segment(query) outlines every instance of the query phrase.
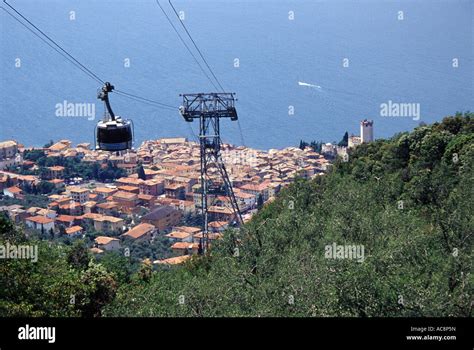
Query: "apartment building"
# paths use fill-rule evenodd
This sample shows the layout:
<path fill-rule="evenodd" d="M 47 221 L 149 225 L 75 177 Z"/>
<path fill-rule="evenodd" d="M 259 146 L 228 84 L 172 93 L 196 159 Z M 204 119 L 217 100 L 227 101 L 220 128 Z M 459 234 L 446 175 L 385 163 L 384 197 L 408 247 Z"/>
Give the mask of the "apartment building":
<path fill-rule="evenodd" d="M 167 206 L 161 206 L 146 215 L 142 217 L 141 221 L 144 223 L 148 223 L 153 225 L 160 231 L 169 229 L 172 227 L 177 225 L 180 221 L 182 217 L 182 213 L 180 211 L 176 210 L 171 207 Z"/>
<path fill-rule="evenodd" d="M 101 216 L 94 219 L 94 227 L 96 231 L 105 232 L 113 232 L 122 231 L 122 230 L 124 224 L 124 220 L 123 219 L 110 216 Z"/>
<path fill-rule="evenodd" d="M 89 200 L 89 196 L 90 192 L 88 189 L 82 188 L 69 188 L 70 194 L 73 201 L 78 203 L 83 204 Z"/>

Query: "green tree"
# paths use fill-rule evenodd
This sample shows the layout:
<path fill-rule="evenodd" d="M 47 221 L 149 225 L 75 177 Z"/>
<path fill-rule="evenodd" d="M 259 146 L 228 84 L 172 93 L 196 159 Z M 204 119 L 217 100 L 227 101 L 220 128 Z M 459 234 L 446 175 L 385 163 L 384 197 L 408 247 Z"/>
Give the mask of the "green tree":
<path fill-rule="evenodd" d="M 348 142 L 349 136 L 347 131 L 346 131 L 342 139 L 338 144 L 340 146 L 346 147 L 348 146 Z"/>

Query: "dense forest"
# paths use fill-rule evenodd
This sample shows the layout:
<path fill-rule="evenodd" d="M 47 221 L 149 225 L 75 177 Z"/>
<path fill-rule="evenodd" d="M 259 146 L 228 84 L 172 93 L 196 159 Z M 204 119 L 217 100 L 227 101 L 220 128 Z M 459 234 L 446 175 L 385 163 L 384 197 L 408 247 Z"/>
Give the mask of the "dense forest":
<path fill-rule="evenodd" d="M 21 260 L 0 260 L 0 315 L 61 316 L 390 316 L 473 316 L 473 275 L 472 271 L 474 218 L 474 113 L 444 118 L 440 123 L 419 126 L 414 131 L 395 135 L 390 139 L 363 144 L 350 152 L 348 161 L 336 160 L 329 173 L 310 181 L 301 179 L 282 191 L 275 201 L 264 206 L 254 218 L 240 231 L 228 231 L 208 256 L 195 257 L 183 266 L 154 268 L 147 262 L 132 270 L 126 257 L 110 254 L 96 261 L 79 242 L 69 247 L 39 242 L 39 259 L 37 263 Z M 364 246 L 364 259 L 331 259 L 325 254 L 327 246 L 332 244 Z M 3 219 L 0 223 L 1 242 L 24 242 L 27 238 Z"/>

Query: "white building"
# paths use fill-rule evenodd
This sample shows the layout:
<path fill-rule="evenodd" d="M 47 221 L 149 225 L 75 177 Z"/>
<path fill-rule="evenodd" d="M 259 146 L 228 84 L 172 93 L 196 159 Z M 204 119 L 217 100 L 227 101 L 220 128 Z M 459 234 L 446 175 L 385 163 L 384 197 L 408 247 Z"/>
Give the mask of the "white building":
<path fill-rule="evenodd" d="M 351 135 L 348 139 L 348 148 L 353 148 L 361 144 L 361 138 L 357 136 Z"/>
<path fill-rule="evenodd" d="M 360 122 L 360 131 L 361 143 L 365 143 L 372 142 L 373 140 L 373 121 L 371 120 L 364 119 L 364 120 Z"/>
<path fill-rule="evenodd" d="M 18 150 L 18 145 L 16 141 L 9 140 L 7 141 L 0 142 L 0 171 L 10 166 L 22 164 L 23 160 L 21 155 Z"/>

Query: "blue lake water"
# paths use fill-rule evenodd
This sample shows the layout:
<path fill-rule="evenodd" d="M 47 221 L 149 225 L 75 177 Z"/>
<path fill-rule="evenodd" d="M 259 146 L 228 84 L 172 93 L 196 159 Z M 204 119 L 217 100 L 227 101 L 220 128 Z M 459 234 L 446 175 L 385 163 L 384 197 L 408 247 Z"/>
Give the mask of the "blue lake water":
<path fill-rule="evenodd" d="M 300 139 L 311 140 L 339 141 L 345 131 L 358 134 L 358 122 L 365 118 L 373 119 L 375 137 L 388 137 L 397 132 L 412 129 L 421 121 L 431 123 L 457 111 L 474 110 L 474 78 L 473 1 L 262 1 L 175 0 L 175 7 L 184 13 L 185 23 L 226 90 L 237 93 L 240 122 L 246 145 L 264 149 L 298 145 Z M 119 89 L 172 105 L 180 106 L 180 93 L 205 92 L 214 90 L 175 34 L 154 0 L 55 1 L 9 0 L 13 5 L 100 77 L 111 82 Z M 92 142 L 95 122 L 83 117 L 59 117 L 55 115 L 55 105 L 66 101 L 80 103 L 96 103 L 98 118 L 103 114 L 103 107 L 95 97 L 99 85 L 34 36 L 1 10 L 0 15 L 0 139 L 15 139 L 27 145 L 42 145 L 52 139 L 70 139 L 75 142 Z M 160 109 L 112 94 L 112 105 L 116 113 L 134 120 L 137 145 L 143 140 L 174 136 L 191 136 L 190 129 L 177 112 Z M 389 101 L 420 104 L 421 119 L 380 116 L 380 105 Z M 222 125 L 223 140 L 241 144 L 238 125 L 226 120 Z M 316 85 L 320 88 L 299 85 L 298 81 Z M 167 0 L 160 0 L 164 7 L 170 9 Z M 70 11 L 75 11 L 75 20 L 70 20 Z M 130 68 L 123 65 L 126 59 L 130 59 Z M 453 67 L 453 58 L 458 60 L 458 67 Z M 289 115 L 290 106 L 294 107 L 294 115 Z M 21 68 L 14 67 L 20 58 Z M 350 65 L 343 67 L 345 57 Z M 239 59 L 239 67 L 235 67 L 235 59 Z M 177 17 L 171 17 L 178 27 Z M 288 18 L 291 10 L 295 19 Z M 398 19 L 402 10 L 403 20 Z"/>

